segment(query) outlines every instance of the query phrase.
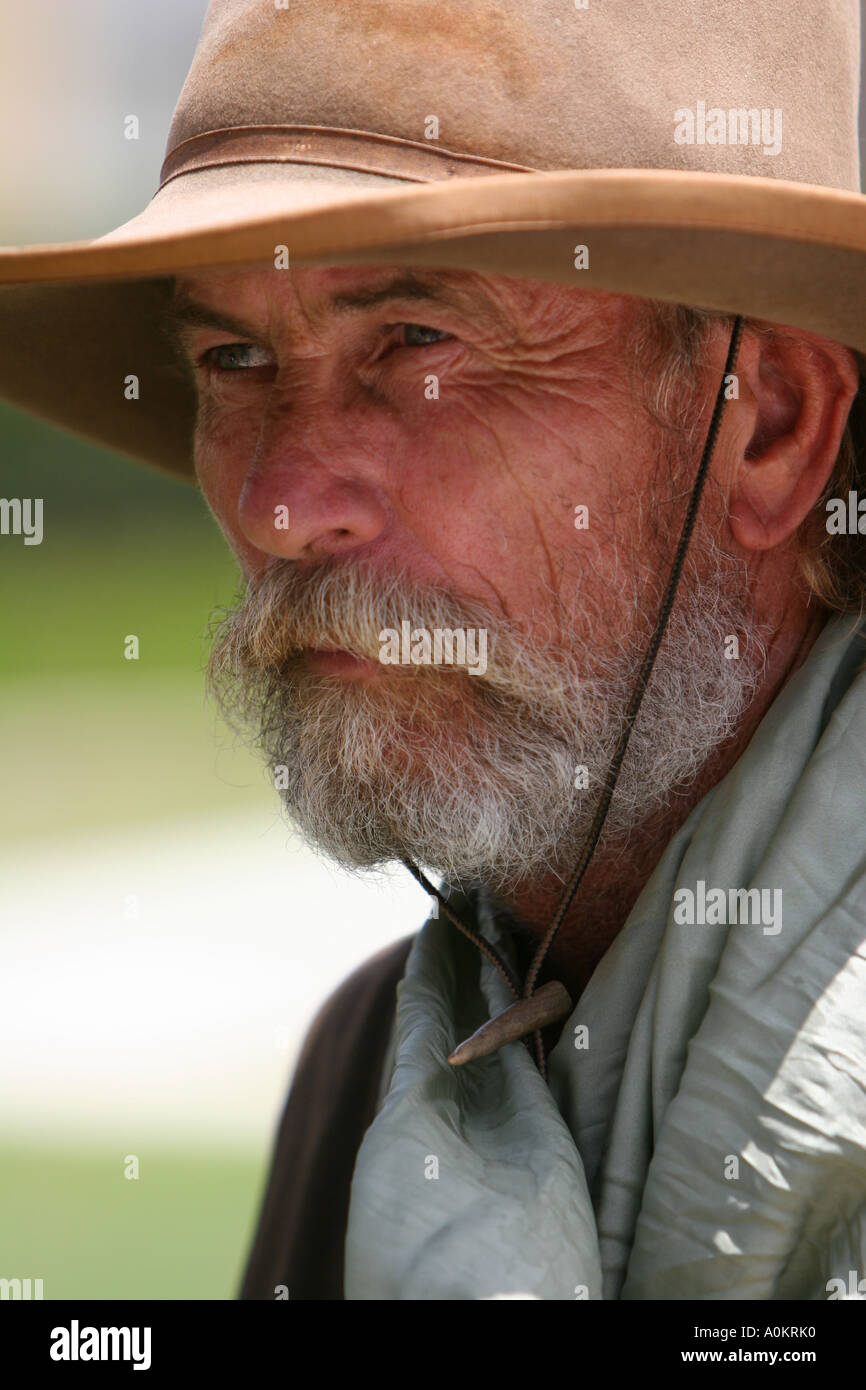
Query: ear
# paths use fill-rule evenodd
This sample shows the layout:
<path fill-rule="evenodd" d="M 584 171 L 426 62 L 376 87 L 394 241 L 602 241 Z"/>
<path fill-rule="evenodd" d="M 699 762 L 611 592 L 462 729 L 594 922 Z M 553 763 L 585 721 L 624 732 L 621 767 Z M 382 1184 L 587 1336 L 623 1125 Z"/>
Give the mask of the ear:
<path fill-rule="evenodd" d="M 729 487 L 729 524 L 737 544 L 748 550 L 766 550 L 781 544 L 795 531 L 820 498 L 835 463 L 852 402 L 860 385 L 854 353 L 838 343 L 797 330 L 781 329 L 769 336 L 753 332 L 744 334 L 737 365 L 740 399 L 751 434 L 739 457 L 733 461 Z"/>

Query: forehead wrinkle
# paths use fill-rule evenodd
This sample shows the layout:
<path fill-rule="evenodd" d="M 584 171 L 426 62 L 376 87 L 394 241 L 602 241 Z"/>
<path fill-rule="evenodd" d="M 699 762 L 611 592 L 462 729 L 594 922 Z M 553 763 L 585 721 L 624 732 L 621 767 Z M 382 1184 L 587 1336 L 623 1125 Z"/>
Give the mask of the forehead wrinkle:
<path fill-rule="evenodd" d="M 311 322 L 322 328 L 332 316 L 339 318 L 362 314 L 391 303 L 414 303 L 454 309 L 497 331 L 508 334 L 514 327 L 490 294 L 476 285 L 466 286 L 437 272 L 425 274 L 410 270 L 397 273 L 382 283 L 333 292 L 309 311 Z"/>
<path fill-rule="evenodd" d="M 400 272 L 379 284 L 333 291 L 318 302 L 305 300 L 298 281 L 292 285 L 296 307 L 314 335 L 326 329 L 331 320 L 358 317 L 389 304 L 409 303 L 456 310 L 509 340 L 514 336 L 515 324 L 490 292 L 476 284 L 466 285 L 435 272 L 425 275 L 411 270 Z M 168 335 L 182 345 L 196 327 L 237 334 L 240 339 L 257 341 L 262 338 L 262 329 L 244 318 L 201 301 L 183 287 L 177 287 L 163 314 L 163 326 Z M 286 329 L 287 306 L 281 306 L 270 297 L 270 333 L 278 326 Z"/>

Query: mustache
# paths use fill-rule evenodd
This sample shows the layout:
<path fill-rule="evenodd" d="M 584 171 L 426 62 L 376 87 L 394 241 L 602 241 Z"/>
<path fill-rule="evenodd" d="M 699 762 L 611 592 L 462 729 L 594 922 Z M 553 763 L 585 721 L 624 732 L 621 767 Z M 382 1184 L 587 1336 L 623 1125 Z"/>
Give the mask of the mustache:
<path fill-rule="evenodd" d="M 567 658 L 542 647 L 512 620 L 494 612 L 479 601 L 459 596 L 440 584 L 422 584 L 401 574 L 382 574 L 357 564 L 330 560 L 301 572 L 292 562 L 280 560 L 249 580 L 234 609 L 218 612 L 211 625 L 212 648 L 207 673 L 212 682 L 228 676 L 272 678 L 292 676 L 299 668 L 304 649 L 344 650 L 372 661 L 380 661 L 383 629 L 399 630 L 407 620 L 413 629 L 486 631 L 489 654 L 485 673 L 473 675 L 473 684 L 519 692 L 526 698 L 548 701 L 573 689 L 575 674 Z M 467 675 L 459 666 L 403 666 L 400 673 L 429 679 Z"/>

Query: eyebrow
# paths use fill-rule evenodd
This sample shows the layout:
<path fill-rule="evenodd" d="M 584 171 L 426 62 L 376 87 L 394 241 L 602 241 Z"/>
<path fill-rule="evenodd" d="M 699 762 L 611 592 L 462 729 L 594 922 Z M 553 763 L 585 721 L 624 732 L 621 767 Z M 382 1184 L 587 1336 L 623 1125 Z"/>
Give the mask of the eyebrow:
<path fill-rule="evenodd" d="M 182 342 L 188 330 L 195 328 L 208 328 L 237 334 L 239 339 L 256 338 L 257 334 L 251 325 L 238 318 L 211 307 L 189 295 L 186 291 L 176 290 L 164 311 L 162 317 L 163 327 L 177 341 Z"/>
<path fill-rule="evenodd" d="M 390 302 L 424 303 L 453 309 L 474 318 L 488 328 L 506 333 L 511 329 L 507 319 L 491 298 L 451 283 L 424 278 L 413 272 L 403 272 L 382 285 L 362 287 L 333 294 L 309 314 L 314 326 L 320 327 L 332 316 L 342 317 L 368 312 Z M 259 329 L 240 318 L 207 305 L 182 289 L 177 290 L 165 309 L 163 323 L 167 331 L 181 346 L 193 328 L 206 328 L 236 334 L 239 340 L 261 341 Z"/>

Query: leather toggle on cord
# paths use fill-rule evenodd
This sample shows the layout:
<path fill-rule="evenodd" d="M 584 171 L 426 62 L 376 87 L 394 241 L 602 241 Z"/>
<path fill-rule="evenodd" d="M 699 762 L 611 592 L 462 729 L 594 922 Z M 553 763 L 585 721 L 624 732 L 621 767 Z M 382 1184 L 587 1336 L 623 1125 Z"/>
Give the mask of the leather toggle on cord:
<path fill-rule="evenodd" d="M 548 1078 L 542 1028 L 568 1017 L 574 1007 L 567 990 L 559 981 L 551 981 L 535 990 L 537 977 L 598 844 L 630 738 L 670 616 L 718 436 L 726 399 L 726 383 L 734 368 L 743 328 L 743 318 L 735 317 L 726 360 L 703 451 L 659 613 L 625 716 L 622 731 L 607 772 L 603 793 L 583 849 L 559 905 L 535 953 L 522 988 L 510 967 L 486 939 L 459 919 L 442 894 L 410 859 L 401 860 L 409 871 L 438 902 L 443 913 L 496 968 L 508 984 L 516 1002 L 482 1026 L 451 1053 L 446 1060 L 455 1067 L 491 1054 L 507 1043 L 532 1035 L 536 1062 L 543 1078 Z"/>

